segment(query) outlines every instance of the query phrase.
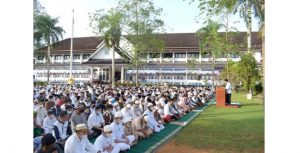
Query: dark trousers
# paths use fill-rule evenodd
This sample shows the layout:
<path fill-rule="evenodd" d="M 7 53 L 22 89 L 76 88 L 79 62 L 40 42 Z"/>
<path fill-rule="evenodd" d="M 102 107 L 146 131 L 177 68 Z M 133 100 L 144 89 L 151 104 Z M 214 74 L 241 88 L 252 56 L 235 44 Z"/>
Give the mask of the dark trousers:
<path fill-rule="evenodd" d="M 225 95 L 226 101 L 225 103 L 228 104 L 232 103 L 231 102 L 231 94 L 232 93 L 228 94 Z"/>

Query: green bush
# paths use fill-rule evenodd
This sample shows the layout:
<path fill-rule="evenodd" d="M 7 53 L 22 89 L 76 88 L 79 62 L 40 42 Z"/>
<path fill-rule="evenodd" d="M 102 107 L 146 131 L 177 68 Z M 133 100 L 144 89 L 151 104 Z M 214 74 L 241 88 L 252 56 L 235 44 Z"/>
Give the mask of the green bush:
<path fill-rule="evenodd" d="M 35 81 L 34 84 L 34 86 L 46 86 L 47 84 L 47 82 L 39 81 Z"/>

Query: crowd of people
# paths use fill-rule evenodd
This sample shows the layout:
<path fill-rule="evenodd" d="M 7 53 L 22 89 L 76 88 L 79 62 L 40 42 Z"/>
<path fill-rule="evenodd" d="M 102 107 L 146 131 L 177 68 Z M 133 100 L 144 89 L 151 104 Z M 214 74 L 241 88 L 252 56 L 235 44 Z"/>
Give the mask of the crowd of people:
<path fill-rule="evenodd" d="M 170 87 L 166 85 L 158 86 L 145 86 L 137 87 L 117 86 L 113 88 L 109 85 L 97 84 L 82 84 L 80 85 L 59 85 L 35 86 L 33 92 L 33 116 L 34 134 L 33 138 L 34 146 L 34 152 L 39 153 L 59 153 L 63 152 L 68 153 L 115 153 L 127 151 L 141 140 L 149 138 L 155 132 L 159 132 L 163 130 L 166 123 L 177 120 L 210 100 L 213 95 L 213 89 L 206 87 Z M 96 140 L 93 144 L 89 140 Z"/>

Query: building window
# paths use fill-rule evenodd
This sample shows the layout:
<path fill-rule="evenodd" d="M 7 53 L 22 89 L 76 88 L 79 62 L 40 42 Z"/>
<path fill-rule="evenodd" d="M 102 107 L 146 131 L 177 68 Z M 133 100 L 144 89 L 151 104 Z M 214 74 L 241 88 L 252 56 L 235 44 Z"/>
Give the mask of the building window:
<path fill-rule="evenodd" d="M 73 59 L 76 60 L 76 59 L 80 59 L 80 55 L 73 55 Z"/>
<path fill-rule="evenodd" d="M 186 53 L 175 53 L 175 58 L 186 58 Z"/>
<path fill-rule="evenodd" d="M 173 54 L 171 53 L 163 53 L 163 58 L 172 58 L 173 56 Z"/>
<path fill-rule="evenodd" d="M 188 53 L 188 58 L 199 58 L 199 53 L 197 52 L 190 52 L 192 53 Z"/>
<path fill-rule="evenodd" d="M 70 55 L 64 55 L 64 60 L 66 60 L 70 59 Z"/>
<path fill-rule="evenodd" d="M 62 56 L 60 55 L 55 55 L 55 60 L 61 60 L 62 58 Z"/>
<path fill-rule="evenodd" d="M 83 54 L 83 59 L 88 59 L 90 55 L 91 54 Z"/>
<path fill-rule="evenodd" d="M 149 53 L 149 58 L 160 58 L 160 53 Z"/>
<path fill-rule="evenodd" d="M 203 58 L 210 58 L 211 57 L 209 53 L 203 53 Z"/>
<path fill-rule="evenodd" d="M 44 56 L 38 56 L 38 60 L 44 60 Z"/>

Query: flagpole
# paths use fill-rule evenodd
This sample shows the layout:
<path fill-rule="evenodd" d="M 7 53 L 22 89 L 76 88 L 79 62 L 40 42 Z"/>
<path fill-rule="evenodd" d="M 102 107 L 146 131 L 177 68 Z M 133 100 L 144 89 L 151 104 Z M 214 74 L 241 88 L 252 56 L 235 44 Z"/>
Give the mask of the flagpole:
<path fill-rule="evenodd" d="M 74 7 L 72 10 L 72 32 L 71 39 L 70 54 L 70 74 L 68 83 L 70 84 L 74 84 L 74 81 L 72 75 L 72 70 L 73 56 L 73 40 L 74 26 Z"/>

